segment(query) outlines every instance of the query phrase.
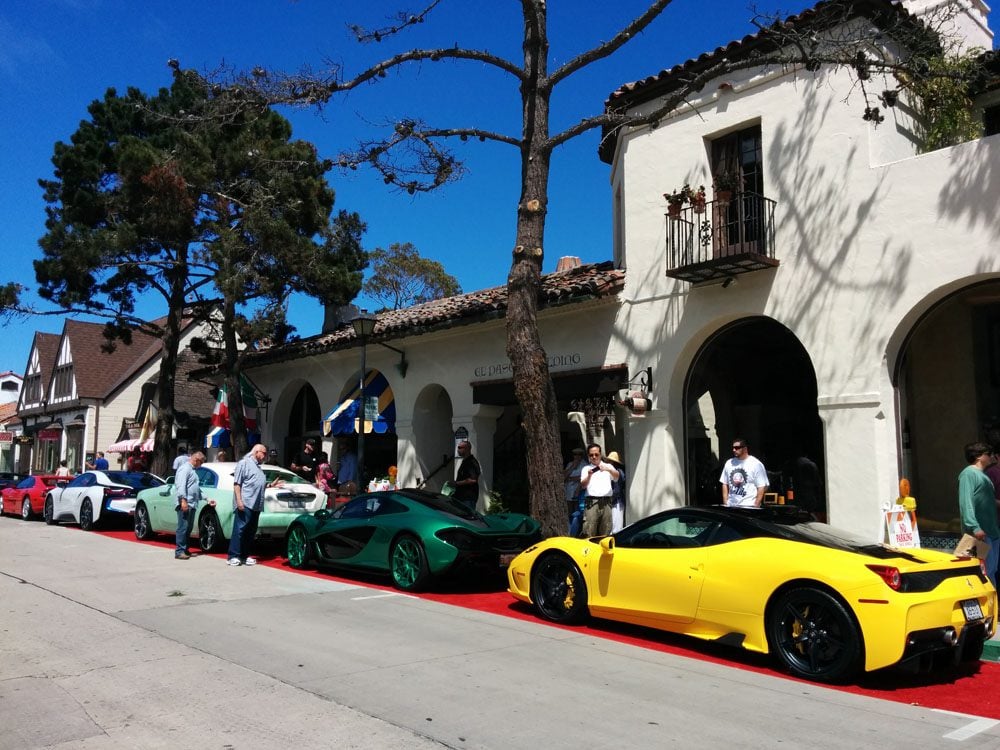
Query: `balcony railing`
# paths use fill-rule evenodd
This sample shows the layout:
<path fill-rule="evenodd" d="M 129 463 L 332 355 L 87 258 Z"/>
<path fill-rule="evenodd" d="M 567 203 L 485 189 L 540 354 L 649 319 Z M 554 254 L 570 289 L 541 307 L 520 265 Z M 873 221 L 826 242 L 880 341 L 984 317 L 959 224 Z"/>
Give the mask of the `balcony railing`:
<path fill-rule="evenodd" d="M 735 193 L 730 200 L 713 200 L 701 205 L 686 205 L 675 215 L 668 213 L 666 217 L 667 259 L 666 275 L 695 284 L 730 279 L 740 274 L 780 265 L 774 254 L 774 230 L 775 202 L 754 192 Z"/>

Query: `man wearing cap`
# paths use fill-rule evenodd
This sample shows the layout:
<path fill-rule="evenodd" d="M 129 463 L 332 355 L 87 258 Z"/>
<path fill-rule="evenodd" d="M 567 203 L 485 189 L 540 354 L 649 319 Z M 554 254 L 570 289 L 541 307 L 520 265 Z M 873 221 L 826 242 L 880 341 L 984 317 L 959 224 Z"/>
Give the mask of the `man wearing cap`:
<path fill-rule="evenodd" d="M 625 489 L 626 477 L 622 461 L 616 451 L 610 451 L 607 456 L 607 460 L 619 471 L 619 477 L 612 482 L 611 533 L 616 533 L 624 527 L 625 493 Z"/>
<path fill-rule="evenodd" d="M 580 508 L 580 478 L 582 470 L 587 464 L 584 456 L 585 450 L 579 447 L 572 450 L 572 459 L 566 463 L 564 470 L 564 489 L 569 521 L 569 536 L 578 536 L 582 527 L 582 512 Z"/>
<path fill-rule="evenodd" d="M 296 457 L 288 468 L 310 483 L 315 483 L 316 471 L 319 461 L 319 457 L 317 449 L 317 442 L 315 438 L 310 438 L 305 441 L 303 449 Z"/>
<path fill-rule="evenodd" d="M 581 488 L 586 492 L 583 532 L 583 537 L 606 536 L 611 532 L 611 505 L 613 492 L 612 484 L 621 474 L 611 463 L 602 460 L 602 451 L 599 445 L 593 443 L 587 446 L 588 463 L 581 471 Z"/>

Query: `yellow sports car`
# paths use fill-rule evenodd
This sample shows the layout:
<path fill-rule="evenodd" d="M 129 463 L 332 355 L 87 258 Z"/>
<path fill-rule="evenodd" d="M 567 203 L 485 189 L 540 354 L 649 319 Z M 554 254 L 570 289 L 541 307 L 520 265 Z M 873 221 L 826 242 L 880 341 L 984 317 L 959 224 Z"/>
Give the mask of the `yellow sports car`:
<path fill-rule="evenodd" d="M 611 536 L 586 539 L 555 537 L 530 547 L 515 558 L 508 568 L 509 591 L 515 598 L 533 605 L 542 618 L 568 624 L 591 615 L 726 643 L 758 652 L 775 654 L 793 675 L 824 682 L 850 681 L 862 668 L 867 672 L 906 661 L 923 670 L 980 658 L 984 641 L 994 633 L 998 597 L 978 561 L 924 549 L 893 549 L 816 521 L 810 514 L 792 506 L 767 506 L 763 508 L 687 507 L 665 511 L 640 521 Z"/>

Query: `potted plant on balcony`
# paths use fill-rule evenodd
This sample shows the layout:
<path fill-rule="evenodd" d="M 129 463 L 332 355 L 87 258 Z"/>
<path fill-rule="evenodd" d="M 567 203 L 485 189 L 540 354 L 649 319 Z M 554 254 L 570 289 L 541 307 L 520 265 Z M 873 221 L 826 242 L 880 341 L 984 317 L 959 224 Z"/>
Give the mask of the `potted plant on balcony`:
<path fill-rule="evenodd" d="M 689 186 L 685 185 L 682 189 L 663 194 L 667 202 L 667 212 L 668 216 L 675 219 L 679 217 L 684 203 L 688 198 Z"/>
<path fill-rule="evenodd" d="M 738 189 L 739 183 L 738 175 L 731 171 L 720 171 L 713 176 L 713 186 L 715 197 L 719 202 L 728 203 L 732 198 L 734 192 Z"/>
<path fill-rule="evenodd" d="M 700 214 L 705 212 L 707 202 L 705 188 L 702 184 L 695 190 L 691 189 L 688 185 L 684 185 L 687 192 L 687 199 L 691 204 L 694 212 Z"/>

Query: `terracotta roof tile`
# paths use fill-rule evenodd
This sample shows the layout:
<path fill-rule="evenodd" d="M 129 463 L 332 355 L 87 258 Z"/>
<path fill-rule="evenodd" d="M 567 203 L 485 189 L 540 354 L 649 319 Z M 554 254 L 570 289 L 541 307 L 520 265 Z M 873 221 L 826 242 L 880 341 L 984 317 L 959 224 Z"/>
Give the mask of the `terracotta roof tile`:
<path fill-rule="evenodd" d="M 483 290 L 444 298 L 402 309 L 378 312 L 373 340 L 388 340 L 505 317 L 508 288 L 504 285 Z M 539 308 L 555 307 L 581 301 L 611 297 L 621 292 L 624 286 L 625 272 L 616 268 L 609 262 L 583 265 L 564 271 L 543 275 L 539 300 Z M 354 346 L 356 337 L 350 324 L 344 324 L 334 330 L 250 355 L 247 364 L 251 366 L 309 356 Z"/>
<path fill-rule="evenodd" d="M 0 424 L 5 424 L 15 416 L 17 411 L 17 401 L 0 404 Z"/>

